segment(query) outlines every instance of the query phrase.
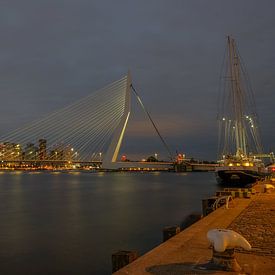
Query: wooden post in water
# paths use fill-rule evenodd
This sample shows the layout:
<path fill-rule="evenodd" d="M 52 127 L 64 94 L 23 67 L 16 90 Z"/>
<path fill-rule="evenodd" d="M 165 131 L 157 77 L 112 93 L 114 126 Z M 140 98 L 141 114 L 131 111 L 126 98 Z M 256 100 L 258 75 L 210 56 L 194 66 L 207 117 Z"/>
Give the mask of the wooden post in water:
<path fill-rule="evenodd" d="M 121 250 L 119 251 L 118 251 L 113 254 L 112 255 L 112 273 L 113 273 L 132 262 L 138 258 L 138 252 L 136 251 L 127 251 Z"/>
<path fill-rule="evenodd" d="M 163 242 L 167 241 L 169 239 L 179 233 L 180 233 L 180 227 L 178 226 L 168 226 L 164 228 L 163 231 Z"/>
<path fill-rule="evenodd" d="M 207 215 L 213 211 L 212 206 L 216 200 L 218 198 L 216 197 L 210 197 L 212 198 L 203 199 L 202 202 L 202 209 L 203 217 L 207 216 Z"/>
<path fill-rule="evenodd" d="M 181 224 L 181 230 L 183 230 L 187 228 L 193 224 L 198 221 L 202 218 L 202 215 L 198 213 L 192 213 L 190 214 L 185 218 Z"/>

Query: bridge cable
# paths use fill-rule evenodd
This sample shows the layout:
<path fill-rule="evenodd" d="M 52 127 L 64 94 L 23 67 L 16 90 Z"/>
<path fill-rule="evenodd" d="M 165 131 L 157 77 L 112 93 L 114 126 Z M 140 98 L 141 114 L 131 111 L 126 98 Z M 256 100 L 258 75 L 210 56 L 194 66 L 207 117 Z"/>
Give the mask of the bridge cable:
<path fill-rule="evenodd" d="M 1 159 L 5 158 L 10 159 L 15 159 L 14 148 L 18 143 L 18 154 L 20 159 L 19 151 L 23 152 L 23 146 L 30 144 L 32 145 L 32 151 L 38 152 L 38 147 L 35 145 L 38 139 L 46 139 L 47 145 L 47 160 L 55 159 L 57 157 L 51 152 L 61 150 L 66 154 L 70 151 L 71 156 L 75 152 L 78 159 L 89 161 L 98 158 L 99 152 L 104 152 L 113 133 L 119 123 L 124 110 L 125 98 L 125 92 L 127 85 L 127 78 L 126 76 L 121 79 L 70 105 L 33 122 L 28 125 L 15 130 L 7 135 L 0 137 L 0 146 L 3 145 L 5 154 Z M 33 152 L 29 152 L 28 158 L 33 157 Z"/>
<path fill-rule="evenodd" d="M 149 113 L 145 107 L 139 95 L 136 90 L 133 86 L 132 83 L 130 86 L 142 108 L 152 124 L 157 134 L 161 140 L 168 153 L 171 160 L 173 160 L 173 157 L 171 151 L 169 147 L 160 133 L 155 124 Z"/>

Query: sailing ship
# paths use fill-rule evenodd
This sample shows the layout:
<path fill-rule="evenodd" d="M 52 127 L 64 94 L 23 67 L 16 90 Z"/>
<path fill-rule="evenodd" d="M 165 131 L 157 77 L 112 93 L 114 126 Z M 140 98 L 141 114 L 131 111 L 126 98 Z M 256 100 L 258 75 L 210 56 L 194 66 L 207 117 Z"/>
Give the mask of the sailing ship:
<path fill-rule="evenodd" d="M 235 40 L 229 36 L 227 38 L 227 47 L 225 53 L 220 83 L 221 93 L 220 107 L 218 116 L 219 126 L 219 164 L 215 172 L 218 183 L 224 184 L 230 186 L 244 186 L 255 182 L 265 175 L 265 170 L 264 163 L 256 156 L 262 154 L 262 147 L 260 139 L 257 115 L 253 95 L 253 93 L 245 67 L 240 55 Z"/>

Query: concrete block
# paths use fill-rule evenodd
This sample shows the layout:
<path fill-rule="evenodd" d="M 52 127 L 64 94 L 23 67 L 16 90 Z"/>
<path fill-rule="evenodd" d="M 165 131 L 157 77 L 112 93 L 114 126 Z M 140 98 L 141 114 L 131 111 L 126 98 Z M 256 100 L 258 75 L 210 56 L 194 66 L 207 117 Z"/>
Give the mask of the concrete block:
<path fill-rule="evenodd" d="M 180 233 L 180 227 L 178 226 L 168 226 L 164 228 L 163 231 L 163 242 L 167 241 L 169 239 L 179 233 Z"/>
<path fill-rule="evenodd" d="M 251 192 L 243 192 L 243 197 L 246 198 L 251 198 Z"/>
<path fill-rule="evenodd" d="M 113 273 L 132 262 L 138 258 L 138 254 L 137 251 L 128 251 L 120 250 L 113 254 L 112 255 L 112 273 Z"/>
<path fill-rule="evenodd" d="M 181 224 L 181 229 L 184 229 L 188 227 L 202 218 L 202 215 L 198 213 L 193 213 L 189 215 L 183 220 L 183 222 Z"/>

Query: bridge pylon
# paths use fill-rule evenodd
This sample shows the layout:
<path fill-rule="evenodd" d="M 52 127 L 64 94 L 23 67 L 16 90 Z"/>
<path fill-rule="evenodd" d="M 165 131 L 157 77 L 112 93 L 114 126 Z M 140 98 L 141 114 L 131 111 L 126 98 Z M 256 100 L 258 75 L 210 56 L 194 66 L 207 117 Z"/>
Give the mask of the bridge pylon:
<path fill-rule="evenodd" d="M 116 169 L 120 168 L 120 166 L 117 162 L 117 160 L 119 152 L 125 132 L 130 115 L 131 111 L 131 83 L 132 85 L 131 74 L 129 70 L 126 78 L 125 97 L 124 110 L 119 123 L 113 135 L 111 142 L 105 155 L 103 158 L 102 164 L 102 168 L 105 169 Z"/>

